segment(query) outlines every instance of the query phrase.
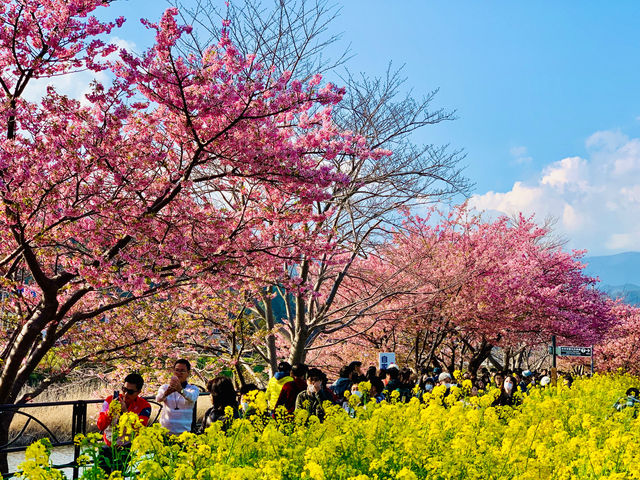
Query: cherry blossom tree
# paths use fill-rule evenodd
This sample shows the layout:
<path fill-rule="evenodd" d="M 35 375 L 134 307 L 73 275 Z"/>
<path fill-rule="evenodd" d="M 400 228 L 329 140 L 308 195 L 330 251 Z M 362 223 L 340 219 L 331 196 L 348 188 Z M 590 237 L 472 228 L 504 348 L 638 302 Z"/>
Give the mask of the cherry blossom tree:
<path fill-rule="evenodd" d="M 3 0 L 0 16 L 0 113 L 5 135 L 0 144 L 0 271 L 3 284 L 0 342 L 0 403 L 22 402 L 32 397 L 82 363 L 108 357 L 146 342 L 162 324 L 135 325 L 132 315 L 139 314 L 144 301 L 170 304 L 173 289 L 205 278 L 220 288 L 232 289 L 250 265 L 259 265 L 271 273 L 275 259 L 318 255 L 326 245 L 305 234 L 323 215 L 313 210 L 314 202 L 325 200 L 332 185 L 348 182 L 346 175 L 331 168 L 336 155 L 375 156 L 356 135 L 338 127 L 332 118 L 332 107 L 341 100 L 344 92 L 314 75 L 304 83 L 240 53 L 225 33 L 214 46 L 185 58 L 179 54 L 175 44 L 190 28 L 176 24 L 177 9 L 169 9 L 158 23 L 143 22 L 156 33 L 156 45 L 138 57 L 101 40 L 125 19 L 103 24 L 90 14 L 103 0 Z M 78 100 L 59 95 L 52 86 L 38 103 L 23 98 L 29 83 L 85 69 L 110 72 L 114 81 L 108 85 L 94 82 L 86 99 Z M 30 376 L 51 352 L 71 344 L 69 360 L 32 391 L 22 391 Z M 5 442 L 9 418 L 4 416 L 0 426 L 0 444 Z M 96 347 L 92 340 L 110 338 Z"/>
<path fill-rule="evenodd" d="M 591 344 L 601 338 L 613 321 L 610 304 L 601 292 L 594 288 L 595 280 L 582 273 L 581 252 L 564 253 L 558 246 L 544 243 L 549 231 L 521 216 L 514 221 L 505 217 L 486 223 L 464 206 L 454 210 L 439 223 L 419 217 L 410 217 L 388 246 L 380 250 L 377 258 L 370 260 L 358 269 L 362 279 L 354 284 L 352 290 L 359 298 L 376 282 L 367 280 L 396 271 L 407 293 L 391 297 L 353 325 L 351 335 L 357 335 L 360 340 L 378 334 L 369 340 L 374 348 L 397 351 L 405 361 L 419 368 L 434 363 L 453 369 L 463 366 L 474 371 L 489 357 L 494 347 L 518 349 L 548 343 L 552 333 L 566 340 Z"/>
<path fill-rule="evenodd" d="M 598 341 L 595 347 L 594 353 L 597 368 L 611 371 L 621 369 L 637 376 L 640 372 L 640 355 L 638 351 L 638 347 L 640 340 L 639 328 L 640 322 L 640 307 L 617 303 L 611 307 L 615 317 L 615 322 L 603 338 Z"/>
<path fill-rule="evenodd" d="M 215 27 L 217 17 L 227 15 L 232 19 L 230 34 L 245 51 L 257 52 L 258 58 L 278 71 L 292 71 L 297 78 L 304 80 L 318 70 L 341 76 L 347 87 L 344 100 L 334 108 L 334 116 L 339 125 L 360 135 L 364 146 L 372 150 L 385 149 L 388 155 L 367 158 L 347 154 L 337 155 L 331 161 L 335 170 L 350 177 L 349 184 L 332 187 L 330 197 L 314 204 L 314 212 L 324 219 L 310 228 L 310 236 L 328 232 L 328 240 L 334 247 L 319 258 L 304 256 L 292 261 L 283 261 L 281 270 L 289 278 L 269 284 L 255 300 L 253 310 L 257 317 L 262 317 L 267 334 L 265 343 L 255 345 L 256 352 L 274 369 L 277 363 L 278 345 L 284 346 L 286 355 L 291 362 L 303 361 L 319 335 L 332 333 L 347 327 L 361 313 L 355 303 L 350 309 L 342 308 L 338 311 L 335 303 L 356 259 L 367 256 L 399 220 L 398 209 L 436 202 L 466 191 L 468 184 L 461 174 L 458 162 L 462 157 L 459 152 L 431 145 L 416 144 L 414 133 L 431 125 L 453 119 L 453 113 L 432 106 L 436 91 L 430 92 L 421 101 L 406 93 L 405 80 L 399 72 L 389 69 L 381 78 L 353 75 L 337 68 L 344 66 L 349 53 L 330 55 L 338 50 L 330 25 L 337 11 L 328 2 L 321 0 L 309 2 L 286 0 L 272 3 L 252 1 L 229 5 L 228 10 L 216 10 L 214 2 L 201 1 L 190 10 L 190 17 L 200 28 L 194 30 L 192 39 L 185 46 L 186 51 L 201 51 L 210 41 L 217 41 L 220 33 Z M 274 318 L 274 304 L 283 304 L 287 308 L 280 318 Z M 377 289 L 375 302 L 384 298 Z"/>

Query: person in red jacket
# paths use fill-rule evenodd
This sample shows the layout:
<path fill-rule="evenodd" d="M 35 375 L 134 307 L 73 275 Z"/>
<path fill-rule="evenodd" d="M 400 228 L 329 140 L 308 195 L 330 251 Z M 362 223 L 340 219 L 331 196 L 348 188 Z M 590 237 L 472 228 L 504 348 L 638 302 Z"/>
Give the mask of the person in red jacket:
<path fill-rule="evenodd" d="M 308 370 L 307 366 L 301 363 L 299 363 L 292 366 L 291 373 L 293 380 L 288 382 L 283 385 L 280 394 L 276 403 L 276 408 L 281 405 L 285 407 L 289 413 L 293 413 L 295 409 L 295 405 L 298 394 L 307 389 L 306 374 Z"/>
<path fill-rule="evenodd" d="M 103 434 L 103 438 L 106 445 L 102 450 L 101 466 L 108 474 L 116 467 L 123 469 L 126 465 L 114 459 L 114 449 L 119 451 L 117 457 L 126 461 L 128 454 L 129 445 L 122 437 L 114 438 L 113 428 L 117 426 L 120 415 L 127 412 L 132 412 L 138 415 L 142 424 L 146 426 L 149 420 L 151 413 L 151 406 L 148 401 L 138 395 L 141 393 L 144 382 L 141 376 L 136 373 L 131 373 L 125 377 L 121 392 L 116 399 L 120 404 L 120 414 L 111 416 L 110 411 L 110 406 L 113 400 L 113 395 L 108 396 L 103 403 L 101 410 L 98 416 L 97 423 L 98 428 Z M 115 445 L 112 445 L 112 441 L 115 441 Z"/>

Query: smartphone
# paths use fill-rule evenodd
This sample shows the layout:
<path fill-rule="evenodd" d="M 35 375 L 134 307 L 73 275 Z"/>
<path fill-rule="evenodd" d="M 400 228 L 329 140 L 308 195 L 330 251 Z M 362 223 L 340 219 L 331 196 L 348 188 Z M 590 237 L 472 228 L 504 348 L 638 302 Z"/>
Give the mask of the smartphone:
<path fill-rule="evenodd" d="M 112 399 L 117 399 L 119 398 L 119 394 L 118 390 L 114 390 L 113 396 Z"/>

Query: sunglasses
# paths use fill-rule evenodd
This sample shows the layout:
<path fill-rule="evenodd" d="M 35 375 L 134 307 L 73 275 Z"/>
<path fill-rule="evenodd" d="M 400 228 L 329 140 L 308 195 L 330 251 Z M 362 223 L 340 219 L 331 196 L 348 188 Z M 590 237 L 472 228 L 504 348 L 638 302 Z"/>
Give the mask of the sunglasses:
<path fill-rule="evenodd" d="M 122 392 L 131 395 L 135 394 L 137 391 L 137 390 L 125 388 L 126 387 L 122 387 Z"/>

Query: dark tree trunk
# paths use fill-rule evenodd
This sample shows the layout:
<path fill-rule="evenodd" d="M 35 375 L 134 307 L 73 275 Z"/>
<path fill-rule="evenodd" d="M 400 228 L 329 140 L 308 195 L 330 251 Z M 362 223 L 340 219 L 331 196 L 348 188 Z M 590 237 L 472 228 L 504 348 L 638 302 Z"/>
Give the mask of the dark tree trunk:
<path fill-rule="evenodd" d="M 308 336 L 307 331 L 302 331 L 297 334 L 292 346 L 290 353 L 289 359 L 289 363 L 293 365 L 297 363 L 304 363 L 306 356 L 305 346 L 307 342 Z"/>
<path fill-rule="evenodd" d="M 473 354 L 468 364 L 468 371 L 473 374 L 477 374 L 478 369 L 479 369 L 481 364 L 490 356 L 493 346 L 487 342 L 483 342 L 480 347 Z"/>
<path fill-rule="evenodd" d="M 0 446 L 6 445 L 9 441 L 9 430 L 14 414 L 13 412 L 5 412 L 0 413 Z M 4 475 L 5 474 L 9 473 L 7 453 L 3 452 L 4 453 L 0 453 L 0 473 Z"/>
<path fill-rule="evenodd" d="M 265 313 L 267 328 L 269 332 L 266 338 L 267 348 L 267 354 L 269 362 L 269 366 L 272 376 L 276 374 L 278 361 L 277 360 L 276 338 L 274 333 L 275 321 L 272 302 L 270 298 L 263 297 L 263 301 L 265 305 Z M 285 303 L 287 300 L 286 295 L 284 299 Z M 271 294 L 272 287 L 270 291 Z"/>

